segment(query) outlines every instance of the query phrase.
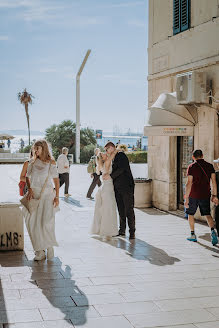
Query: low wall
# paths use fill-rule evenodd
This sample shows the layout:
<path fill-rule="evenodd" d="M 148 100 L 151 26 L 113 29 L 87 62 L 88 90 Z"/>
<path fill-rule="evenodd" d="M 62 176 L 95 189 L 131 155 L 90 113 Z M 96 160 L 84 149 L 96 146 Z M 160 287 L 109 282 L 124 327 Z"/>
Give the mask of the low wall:
<path fill-rule="evenodd" d="M 135 191 L 134 195 L 135 199 L 135 207 L 138 208 L 144 208 L 151 207 L 152 205 L 152 188 L 151 184 L 152 180 L 148 179 L 141 179 L 143 180 L 138 179 L 140 180 L 135 180 Z"/>
<path fill-rule="evenodd" d="M 27 160 L 29 159 L 29 153 L 7 153 L 3 152 L 5 153 L 0 153 L 0 164 L 15 163 L 23 163 Z"/>
<path fill-rule="evenodd" d="M 23 250 L 24 246 L 24 233 L 23 218 L 21 210 L 20 205 L 19 203 L 0 203 L 0 251 L 21 250 Z"/>

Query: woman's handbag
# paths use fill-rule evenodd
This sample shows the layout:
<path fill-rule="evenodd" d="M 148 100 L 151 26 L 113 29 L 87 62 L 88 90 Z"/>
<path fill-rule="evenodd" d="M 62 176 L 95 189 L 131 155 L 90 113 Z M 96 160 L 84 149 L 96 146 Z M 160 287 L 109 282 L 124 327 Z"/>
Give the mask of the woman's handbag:
<path fill-rule="evenodd" d="M 50 166 L 51 168 L 51 162 L 49 167 L 48 174 L 48 175 L 45 181 L 41 191 L 39 199 L 33 199 L 35 198 L 28 200 L 27 198 L 27 194 L 22 198 L 20 200 L 21 204 L 26 208 L 30 215 L 34 213 L 37 209 L 38 208 L 42 193 L 44 192 L 49 176 Z"/>
<path fill-rule="evenodd" d="M 23 206 L 28 210 L 29 214 L 30 214 L 34 213 L 37 209 L 39 205 L 40 199 L 34 199 L 28 200 L 26 194 L 20 201 Z"/>

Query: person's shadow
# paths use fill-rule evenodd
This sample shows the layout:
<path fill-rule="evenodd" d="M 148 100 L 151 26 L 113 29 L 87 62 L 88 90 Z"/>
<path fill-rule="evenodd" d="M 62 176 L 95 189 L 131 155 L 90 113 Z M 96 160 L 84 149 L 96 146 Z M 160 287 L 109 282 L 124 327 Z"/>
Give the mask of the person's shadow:
<path fill-rule="evenodd" d="M 219 258 L 219 249 L 219 245 L 211 246 L 209 246 L 200 242 L 199 240 L 197 243 L 198 244 L 204 248 L 217 254 L 218 254 L 218 255 L 212 254 L 213 257 L 215 257 Z M 201 236 L 197 237 L 203 240 L 211 243 L 211 237 L 210 233 L 206 233 L 203 235 L 199 235 Z"/>
<path fill-rule="evenodd" d="M 59 258 L 55 257 L 52 261 L 43 260 L 39 261 L 28 260 L 25 251 L 12 251 L 8 252 L 0 252 L 0 305 L 0 324 L 12 323 L 16 322 L 16 318 L 10 319 L 7 314 L 10 310 L 35 310 L 36 321 L 49 321 L 64 320 L 71 324 L 79 326 L 83 326 L 87 321 L 86 313 L 89 308 L 89 303 L 85 294 L 77 285 L 75 280 L 72 280 L 72 274 L 71 267 L 66 264 L 63 270 L 63 265 Z M 13 299 L 13 303 L 11 306 L 11 299 Z"/>
<path fill-rule="evenodd" d="M 3 325 L 8 323 L 8 321 L 6 307 L 4 295 L 3 289 L 4 285 L 3 286 L 2 288 L 2 283 L 1 281 L 2 279 L 0 275 L 0 312 L 1 310 L 0 324 L 4 324 Z M 3 283 L 4 284 L 4 280 Z"/>
<path fill-rule="evenodd" d="M 119 248 L 125 250 L 127 255 L 134 258 L 135 259 L 140 260 L 144 260 L 150 262 L 151 264 L 159 266 L 172 265 L 176 262 L 177 262 L 181 261 L 177 258 L 169 256 L 165 251 L 159 248 L 153 246 L 142 240 L 136 238 L 136 239 L 130 241 L 124 238 L 120 237 L 115 237 L 108 239 L 106 239 L 99 237 L 96 236 L 92 238 L 108 244 L 116 248 Z"/>
<path fill-rule="evenodd" d="M 51 315 L 49 310 L 46 306 L 40 309 L 41 314 L 45 320 L 66 320 L 67 322 L 71 321 L 75 325 L 80 326 L 85 324 L 87 320 L 86 315 L 89 305 L 88 299 L 81 289 L 76 285 L 76 281 L 71 279 L 72 277 L 71 267 L 69 265 L 65 265 L 65 269 L 62 268 L 62 263 L 58 257 L 57 257 L 50 261 L 39 261 L 37 266 L 32 266 L 32 274 L 31 279 L 36 281 L 39 289 L 41 289 L 43 295 L 45 295 L 47 299 L 52 306 L 52 309 L 57 308 L 63 313 L 60 314 L 56 318 L 56 314 L 51 311 Z M 48 274 L 48 279 L 42 279 L 36 280 L 37 274 L 39 274 L 40 267 L 42 268 L 42 272 Z M 64 279 L 55 279 L 54 275 L 61 275 Z M 54 267 L 58 271 L 54 272 Z"/>
<path fill-rule="evenodd" d="M 73 197 L 60 197 L 60 199 L 61 199 L 66 203 L 70 205 L 72 205 L 78 207 L 83 207 L 80 202 L 80 201 L 77 200 L 72 198 Z"/>

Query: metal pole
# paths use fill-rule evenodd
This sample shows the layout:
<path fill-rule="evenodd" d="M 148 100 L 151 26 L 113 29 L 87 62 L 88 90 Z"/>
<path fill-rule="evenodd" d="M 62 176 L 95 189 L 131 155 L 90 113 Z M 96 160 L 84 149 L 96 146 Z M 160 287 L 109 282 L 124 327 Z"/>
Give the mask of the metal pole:
<path fill-rule="evenodd" d="M 76 163 L 80 163 L 80 78 L 76 78 Z"/>
<path fill-rule="evenodd" d="M 82 63 L 77 74 L 76 79 L 76 148 L 75 153 L 76 159 L 76 163 L 80 164 L 80 76 L 83 70 L 89 56 L 91 52 L 91 50 L 89 49 L 86 54 Z"/>

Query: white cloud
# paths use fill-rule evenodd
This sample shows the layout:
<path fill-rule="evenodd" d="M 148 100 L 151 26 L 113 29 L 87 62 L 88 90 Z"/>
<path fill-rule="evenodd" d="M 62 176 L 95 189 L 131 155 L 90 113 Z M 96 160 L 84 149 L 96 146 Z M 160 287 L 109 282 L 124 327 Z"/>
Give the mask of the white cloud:
<path fill-rule="evenodd" d="M 48 19 L 55 11 L 59 11 L 64 7 L 62 6 L 58 6 L 54 5 L 54 2 L 51 6 L 47 0 L 0 0 L 0 8 L 11 9 L 20 9 L 20 10 L 17 15 L 17 17 L 24 19 L 26 21 L 37 21 L 45 19 Z"/>
<path fill-rule="evenodd" d="M 9 40 L 9 37 L 5 35 L 0 35 L 0 41 L 5 41 Z"/>
<path fill-rule="evenodd" d="M 143 83 L 144 83 L 144 81 L 138 80 L 131 77 L 122 76 L 117 74 L 106 74 L 104 75 L 99 77 L 99 80 L 106 81 L 114 81 L 112 82 L 117 83 L 125 85 L 137 85 Z"/>
<path fill-rule="evenodd" d="M 29 23 L 40 22 L 44 23 L 49 24 L 61 25 L 69 27 L 75 26 L 80 28 L 105 23 L 105 19 L 101 17 L 91 16 L 84 16 L 74 15 L 75 11 L 74 7 L 76 3 L 72 1 L 70 2 L 59 1 L 53 0 L 52 2 L 47 0 L 0 0 L 0 8 L 6 8 L 10 10 L 17 9 L 16 17 Z"/>
<path fill-rule="evenodd" d="M 128 22 L 128 25 L 136 26 L 137 27 L 146 28 L 146 20 L 145 22 L 140 20 L 135 19 L 137 20 L 132 20 Z"/>
<path fill-rule="evenodd" d="M 116 74 L 106 74 L 102 76 L 99 78 L 102 80 L 119 80 L 120 79 L 120 75 Z"/>
<path fill-rule="evenodd" d="M 40 73 L 56 73 L 59 71 L 57 69 L 53 68 L 48 68 L 44 67 L 46 68 L 41 68 L 40 71 Z"/>
<path fill-rule="evenodd" d="M 115 4 L 107 5 L 104 7 L 113 8 L 126 8 L 140 6 L 145 5 L 145 2 L 143 1 L 136 1 L 134 2 L 122 2 Z"/>
<path fill-rule="evenodd" d="M 13 8 L 26 7 L 30 7 L 34 5 L 35 3 L 36 5 L 36 0 L 1 0 L 0 3 L 0 8 Z"/>
<path fill-rule="evenodd" d="M 64 74 L 64 76 L 66 79 L 70 79 L 75 80 L 76 76 L 76 74 L 71 73 L 73 74 L 69 73 L 66 73 L 68 74 Z"/>

